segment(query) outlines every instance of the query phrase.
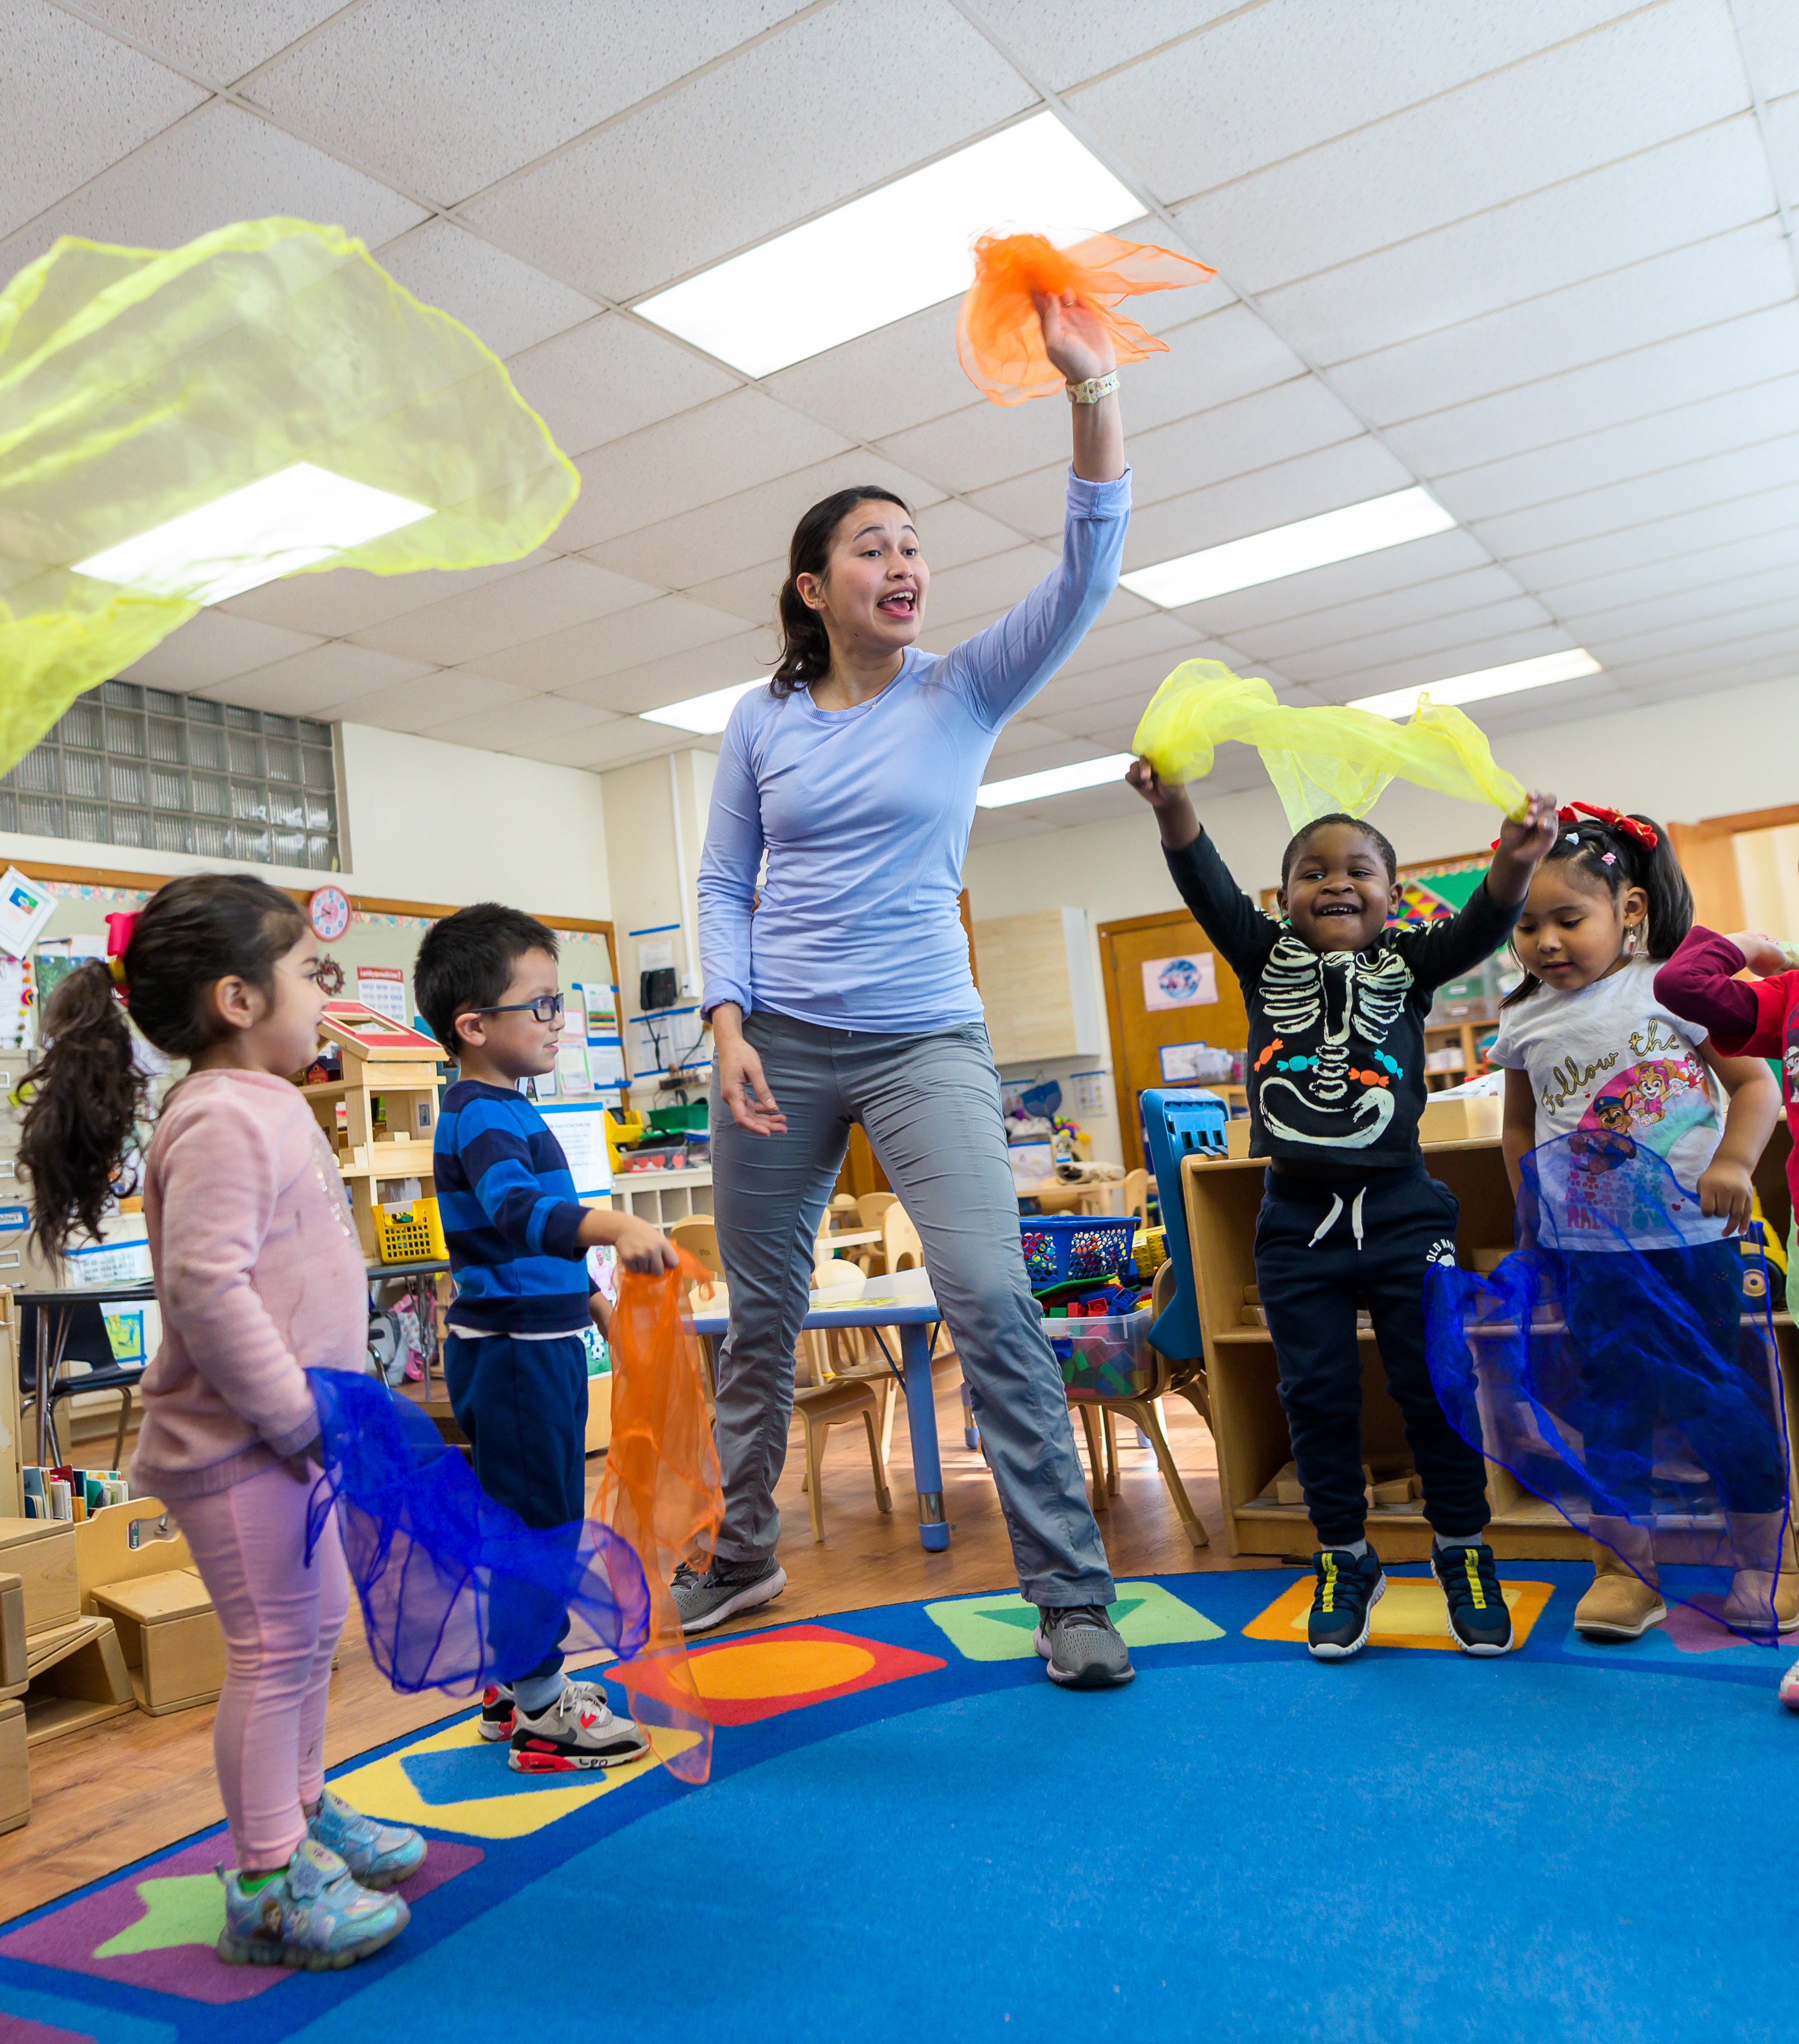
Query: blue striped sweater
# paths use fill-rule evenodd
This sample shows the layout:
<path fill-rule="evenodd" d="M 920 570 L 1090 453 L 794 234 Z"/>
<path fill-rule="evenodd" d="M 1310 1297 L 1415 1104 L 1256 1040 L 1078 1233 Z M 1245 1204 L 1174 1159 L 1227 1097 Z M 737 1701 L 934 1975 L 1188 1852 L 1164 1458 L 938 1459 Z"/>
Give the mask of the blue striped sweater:
<path fill-rule="evenodd" d="M 547 1335 L 581 1331 L 590 1324 L 590 1282 L 577 1233 L 585 1217 L 563 1151 L 534 1105 L 517 1091 L 474 1081 L 459 1081 L 444 1093 L 434 1143 L 436 1191 L 456 1292 L 448 1321 L 452 1332 Z"/>

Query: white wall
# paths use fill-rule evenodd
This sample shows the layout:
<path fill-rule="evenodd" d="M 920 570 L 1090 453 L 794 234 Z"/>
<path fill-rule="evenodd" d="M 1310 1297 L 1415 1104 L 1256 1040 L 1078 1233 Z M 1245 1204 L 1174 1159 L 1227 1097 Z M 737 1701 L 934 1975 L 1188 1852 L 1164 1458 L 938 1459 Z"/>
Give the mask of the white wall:
<path fill-rule="evenodd" d="M 497 897 L 540 915 L 606 920 L 611 913 L 603 797 L 598 775 L 404 734 L 351 724 L 340 727 L 346 870 L 339 878 L 351 892 L 382 898 L 460 905 Z M 156 874 L 221 869 L 247 870 L 295 888 L 320 884 L 317 873 L 0 832 L 0 862 L 72 866 Z"/>

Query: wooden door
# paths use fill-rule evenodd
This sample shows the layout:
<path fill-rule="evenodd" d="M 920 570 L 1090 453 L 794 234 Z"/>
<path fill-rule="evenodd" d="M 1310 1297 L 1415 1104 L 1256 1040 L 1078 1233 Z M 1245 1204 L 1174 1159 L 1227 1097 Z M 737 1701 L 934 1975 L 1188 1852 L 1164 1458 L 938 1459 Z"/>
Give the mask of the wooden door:
<path fill-rule="evenodd" d="M 1240 1051 L 1247 1045 L 1247 1015 L 1236 978 L 1221 957 L 1213 956 L 1217 998 L 1211 1003 L 1155 1010 L 1145 1005 L 1142 966 L 1147 962 L 1179 953 L 1197 957 L 1212 950 L 1192 916 L 1182 909 L 1100 925 L 1098 933 L 1104 989 L 1126 1170 L 1144 1167 L 1138 1097 L 1141 1092 L 1163 1086 L 1159 1050 L 1166 1044 L 1202 1041 L 1216 1047 Z"/>

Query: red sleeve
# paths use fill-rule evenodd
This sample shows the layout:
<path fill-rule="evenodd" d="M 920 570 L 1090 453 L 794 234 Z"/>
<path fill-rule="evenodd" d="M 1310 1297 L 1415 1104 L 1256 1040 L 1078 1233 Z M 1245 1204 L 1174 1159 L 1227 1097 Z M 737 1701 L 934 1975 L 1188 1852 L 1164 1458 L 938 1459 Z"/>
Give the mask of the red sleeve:
<path fill-rule="evenodd" d="M 1655 997 L 1674 1014 L 1705 1028 L 1720 1055 L 1779 1057 L 1784 1051 L 1783 1024 L 1794 992 L 1799 990 L 1799 974 L 1782 974 L 1769 979 L 1747 982 L 1735 978 L 1745 965 L 1742 951 L 1726 938 L 1696 924 L 1667 962 L 1656 973 Z"/>

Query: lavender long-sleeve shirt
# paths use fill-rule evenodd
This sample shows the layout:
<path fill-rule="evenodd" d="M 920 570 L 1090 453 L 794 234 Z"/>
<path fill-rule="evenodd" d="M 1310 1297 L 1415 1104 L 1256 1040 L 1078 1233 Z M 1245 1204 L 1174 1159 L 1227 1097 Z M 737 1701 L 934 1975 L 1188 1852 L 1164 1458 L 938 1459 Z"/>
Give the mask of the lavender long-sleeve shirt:
<path fill-rule="evenodd" d="M 698 886 L 705 1010 L 734 1001 L 748 1014 L 763 1008 L 821 1026 L 878 1033 L 924 1032 L 982 1019 L 959 909 L 961 870 L 982 777 L 1000 727 L 1048 681 L 1078 644 L 1114 589 L 1129 510 L 1129 473 L 1111 482 L 1070 478 L 1063 554 L 1056 570 L 1005 616 L 944 656 L 909 647 L 897 678 L 873 701 L 840 713 L 817 710 L 803 690 L 782 699 L 759 689 L 738 702 L 724 738 Z"/>

